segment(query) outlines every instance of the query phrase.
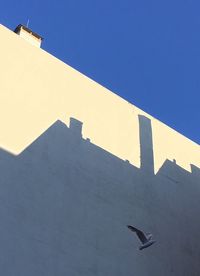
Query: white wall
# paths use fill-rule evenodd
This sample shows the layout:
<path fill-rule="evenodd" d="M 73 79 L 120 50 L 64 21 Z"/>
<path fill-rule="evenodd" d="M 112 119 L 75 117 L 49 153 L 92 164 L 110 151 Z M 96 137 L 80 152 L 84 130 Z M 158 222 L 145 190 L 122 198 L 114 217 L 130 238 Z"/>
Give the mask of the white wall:
<path fill-rule="evenodd" d="M 154 155 L 154 168 L 156 173 L 167 159 L 175 159 L 180 166 L 190 171 L 190 163 L 200 167 L 200 150 L 199 146 L 165 125 L 95 82 L 65 64 L 41 49 L 33 46 L 22 38 L 0 25 L 0 35 L 1 39 L 0 52 L 0 68 L 1 72 L 0 77 L 0 126 L 1 130 L 0 141 L 0 146 L 4 149 L 14 154 L 19 154 L 28 146 L 55 121 L 60 120 L 69 125 L 69 118 L 73 117 L 78 119 L 84 123 L 83 136 L 90 139 L 95 144 L 124 160 L 129 160 L 131 164 L 140 167 L 139 129 L 137 116 L 144 115 L 151 119 L 153 131 Z"/>
<path fill-rule="evenodd" d="M 193 175 L 170 161 L 166 161 L 164 165 L 156 176 L 150 169 L 152 162 L 151 157 L 151 123 L 149 119 L 141 116 L 140 121 L 141 140 L 147 152 L 142 161 L 146 165 L 139 169 L 86 140 L 82 139 L 80 131 L 81 124 L 72 118 L 71 128 L 58 121 L 22 153 L 16 157 L 2 150 L 0 154 L 1 171 L 0 176 L 0 216 L 1 220 L 0 235 L 0 265 L 2 275 L 41 276 L 68 275 L 73 276 L 88 275 L 105 275 L 114 276 L 151 275 L 158 276 L 163 275 L 190 276 L 199 275 L 199 253 L 200 249 L 198 243 L 200 223 L 198 219 L 199 211 L 199 194 L 200 196 L 198 168 Z M 143 251 L 138 250 L 139 243 L 135 235 L 127 229 L 126 224 L 131 224 L 153 234 L 158 243 Z"/>
<path fill-rule="evenodd" d="M 199 276 L 199 261 L 200 247 L 198 243 L 200 224 L 198 219 L 199 211 L 199 201 L 200 153 L 199 146 L 91 80 L 56 59 L 42 50 L 31 45 L 1 25 L 0 66 L 0 147 L 0 262 L 1 274 L 5 276 L 67 276 L 93 275 L 106 276 L 144 276 L 148 275 L 159 276 Z M 144 251 L 138 251 L 138 239 L 127 229 L 126 224 L 131 224 L 154 234 L 157 243 Z"/>

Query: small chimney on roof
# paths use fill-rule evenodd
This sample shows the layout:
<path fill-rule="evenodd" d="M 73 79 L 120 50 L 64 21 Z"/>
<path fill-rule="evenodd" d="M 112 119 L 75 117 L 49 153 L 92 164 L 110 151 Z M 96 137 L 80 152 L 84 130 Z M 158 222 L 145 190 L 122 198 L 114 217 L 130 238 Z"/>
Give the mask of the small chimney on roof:
<path fill-rule="evenodd" d="M 40 48 L 43 38 L 41 36 L 34 32 L 32 30 L 25 26 L 21 24 L 20 24 L 15 28 L 14 32 L 24 39 L 26 40 L 33 45 Z"/>

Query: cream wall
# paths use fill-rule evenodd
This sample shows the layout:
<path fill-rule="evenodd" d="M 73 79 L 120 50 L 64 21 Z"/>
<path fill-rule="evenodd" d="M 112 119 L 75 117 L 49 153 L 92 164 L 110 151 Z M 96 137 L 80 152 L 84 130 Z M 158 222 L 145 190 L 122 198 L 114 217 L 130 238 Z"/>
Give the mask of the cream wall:
<path fill-rule="evenodd" d="M 0 57 L 1 62 L 0 89 L 0 124 L 1 128 L 0 143 L 2 148 L 16 155 L 20 153 L 29 145 L 54 122 L 59 119 L 69 125 L 69 118 L 73 117 L 83 122 L 83 136 L 90 139 L 95 144 L 124 160 L 126 160 L 140 168 L 140 152 L 139 137 L 138 114 L 144 114 L 151 119 L 153 132 L 153 139 L 155 170 L 156 173 L 166 159 L 176 159 L 177 164 L 190 171 L 190 163 L 200 167 L 200 147 L 196 144 L 139 109 L 108 90 L 57 59 L 43 50 L 35 47 L 11 31 L 1 25 L 0 28 L 1 46 Z"/>

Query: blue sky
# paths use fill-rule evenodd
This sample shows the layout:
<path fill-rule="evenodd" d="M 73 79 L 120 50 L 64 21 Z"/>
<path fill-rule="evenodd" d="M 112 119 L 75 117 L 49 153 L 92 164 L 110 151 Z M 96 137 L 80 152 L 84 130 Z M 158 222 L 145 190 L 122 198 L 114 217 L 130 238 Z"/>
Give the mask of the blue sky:
<path fill-rule="evenodd" d="M 59 0 L 55 1 L 49 0 L 0 0 L 0 23 L 11 29 L 15 28 L 19 23 L 26 24 L 30 19 L 29 28 L 45 37 L 42 48 L 96 81 L 183 134 L 194 141 L 200 143 L 199 125 L 200 117 L 200 7 L 200 0 L 170 0 L 166 1 L 158 0 Z"/>

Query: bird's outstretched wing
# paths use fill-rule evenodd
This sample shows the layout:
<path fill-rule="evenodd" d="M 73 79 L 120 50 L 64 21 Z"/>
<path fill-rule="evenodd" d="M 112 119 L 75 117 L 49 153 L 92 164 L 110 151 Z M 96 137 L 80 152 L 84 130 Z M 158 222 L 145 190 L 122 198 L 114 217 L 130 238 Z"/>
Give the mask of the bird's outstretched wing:
<path fill-rule="evenodd" d="M 144 233 L 140 230 L 130 225 L 127 225 L 127 226 L 131 231 L 135 232 L 138 237 L 143 244 L 147 242 L 148 241 L 147 238 Z"/>

